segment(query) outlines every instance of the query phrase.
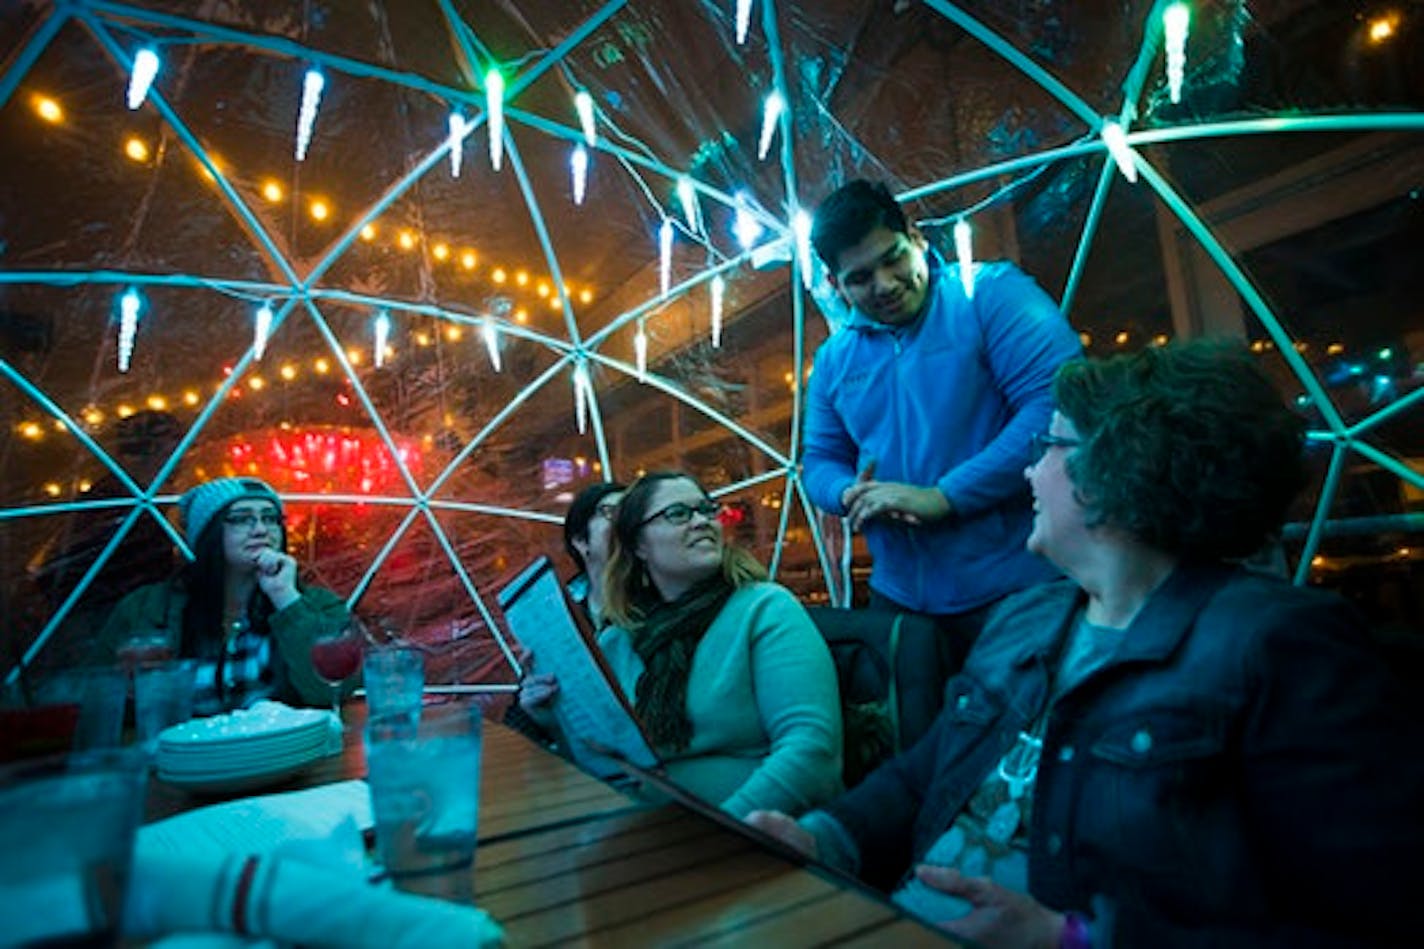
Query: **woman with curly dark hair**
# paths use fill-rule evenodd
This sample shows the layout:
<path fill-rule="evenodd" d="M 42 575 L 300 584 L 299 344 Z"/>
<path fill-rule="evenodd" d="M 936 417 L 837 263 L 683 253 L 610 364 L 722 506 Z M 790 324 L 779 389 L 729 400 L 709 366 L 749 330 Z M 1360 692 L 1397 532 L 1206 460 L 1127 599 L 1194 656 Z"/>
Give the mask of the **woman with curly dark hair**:
<path fill-rule="evenodd" d="M 1053 561 L 1069 578 L 1005 600 L 946 694 L 946 708 L 927 738 L 836 801 L 796 822 L 778 814 L 752 814 L 750 821 L 828 863 L 891 886 L 902 906 L 986 946 L 1403 944 L 1416 935 L 1404 912 L 1424 879 L 1424 734 L 1416 701 L 1373 651 L 1357 611 L 1333 594 L 1296 587 L 1235 565 L 1276 532 L 1302 479 L 1303 426 L 1241 346 L 1199 341 L 1063 366 L 1055 380 L 1056 411 L 1027 472 L 1036 515 L 1027 546 Z"/>

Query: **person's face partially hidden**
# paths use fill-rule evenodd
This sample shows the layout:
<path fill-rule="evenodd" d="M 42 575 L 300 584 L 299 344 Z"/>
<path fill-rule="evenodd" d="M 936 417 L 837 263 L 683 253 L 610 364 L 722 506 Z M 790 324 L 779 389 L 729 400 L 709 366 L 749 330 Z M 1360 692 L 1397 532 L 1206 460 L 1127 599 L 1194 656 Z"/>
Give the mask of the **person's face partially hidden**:
<path fill-rule="evenodd" d="M 929 273 L 926 255 L 927 245 L 923 237 L 916 232 L 903 234 L 879 225 L 859 242 L 839 254 L 832 281 L 850 305 L 878 322 L 895 326 L 908 324 L 919 316 L 925 305 L 928 293 Z"/>
<path fill-rule="evenodd" d="M 601 498 L 596 507 L 594 514 L 587 524 L 587 540 L 574 539 L 574 546 L 584 558 L 587 574 L 592 579 L 600 578 L 609 556 L 613 522 L 617 515 L 618 505 L 623 496 L 622 492 L 612 492 Z"/>

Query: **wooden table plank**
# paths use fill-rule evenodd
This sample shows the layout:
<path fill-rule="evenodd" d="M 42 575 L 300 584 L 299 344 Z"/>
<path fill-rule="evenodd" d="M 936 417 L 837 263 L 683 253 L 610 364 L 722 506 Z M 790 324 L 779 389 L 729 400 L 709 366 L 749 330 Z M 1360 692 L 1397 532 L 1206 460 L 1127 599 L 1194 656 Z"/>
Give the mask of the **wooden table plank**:
<path fill-rule="evenodd" d="M 602 843 L 571 850 L 556 857 L 545 857 L 546 874 L 542 877 L 495 891 L 485 891 L 476 871 L 476 900 L 481 907 L 501 918 L 543 911 L 547 908 L 636 885 L 694 868 L 710 865 L 727 858 L 750 854 L 761 857 L 749 841 L 722 832 L 705 838 L 695 847 L 676 842 L 610 858 L 605 854 Z"/>
<path fill-rule="evenodd" d="M 793 946 L 821 945 L 871 932 L 901 918 L 893 907 L 853 890 L 834 890 L 833 885 L 830 894 L 758 916 L 738 927 L 705 935 L 706 927 L 698 926 L 698 935 L 688 941 L 687 945 L 710 946 L 744 945 Z"/>
<path fill-rule="evenodd" d="M 893 922 L 850 938 L 832 943 L 842 949 L 883 949 L 887 946 L 893 946 L 897 949 L 922 946 L 940 949 L 946 945 L 965 945 L 954 940 L 947 934 L 922 924 L 910 918 L 902 917 Z"/>
<path fill-rule="evenodd" d="M 696 854 L 687 855 L 695 865 L 673 872 L 658 873 L 651 878 L 630 866 L 631 873 L 610 889 L 602 874 L 603 868 L 576 881 L 592 889 L 575 890 L 566 902 L 537 911 L 511 914 L 491 910 L 506 930 L 509 944 L 524 946 L 562 944 L 586 934 L 621 925 L 716 892 L 748 891 L 761 882 L 776 876 L 804 873 L 754 849 L 715 860 L 699 860 Z"/>
<path fill-rule="evenodd" d="M 773 942 L 747 938 L 755 925 L 769 917 L 777 917 L 800 906 L 822 903 L 837 894 L 836 886 L 811 873 L 794 871 L 773 876 L 752 886 L 717 892 L 637 919 L 630 923 L 588 934 L 590 942 L 609 946 L 638 945 L 684 945 L 699 944 L 718 936 L 742 944 L 782 946 L 800 942 L 796 937 Z M 871 916 L 870 920 L 844 924 L 834 932 L 844 934 L 874 923 L 877 917 Z M 884 909 L 885 917 L 894 916 L 892 910 Z M 784 936 L 795 936 L 794 931 L 787 931 Z"/>
<path fill-rule="evenodd" d="M 575 851 L 588 855 L 595 845 L 597 857 L 604 861 L 672 846 L 695 848 L 720 833 L 718 829 L 684 812 L 671 808 L 652 814 L 631 814 L 591 823 L 581 823 L 563 828 L 477 847 L 476 870 L 480 894 L 491 894 L 499 890 L 546 879 L 557 861 L 574 864 L 578 860 Z"/>

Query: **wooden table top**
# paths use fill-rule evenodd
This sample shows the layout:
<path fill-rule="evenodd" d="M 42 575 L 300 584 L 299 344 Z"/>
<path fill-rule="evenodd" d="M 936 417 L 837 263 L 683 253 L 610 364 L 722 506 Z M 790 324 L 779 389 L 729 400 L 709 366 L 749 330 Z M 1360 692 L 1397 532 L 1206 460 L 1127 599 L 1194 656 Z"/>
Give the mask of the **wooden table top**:
<path fill-rule="evenodd" d="M 828 944 L 917 946 L 947 944 L 945 935 L 918 923 L 872 892 L 816 866 L 807 866 L 763 848 L 759 842 L 675 802 L 656 806 L 638 802 L 500 724 L 486 721 L 483 742 L 479 835 L 474 882 L 475 901 L 505 927 L 510 946 L 566 944 L 643 945 L 683 944 L 797 946 Z M 351 706 L 343 754 L 324 759 L 272 791 L 298 789 L 366 775 L 360 727 L 365 710 Z M 146 814 L 151 821 L 215 801 L 152 781 Z"/>

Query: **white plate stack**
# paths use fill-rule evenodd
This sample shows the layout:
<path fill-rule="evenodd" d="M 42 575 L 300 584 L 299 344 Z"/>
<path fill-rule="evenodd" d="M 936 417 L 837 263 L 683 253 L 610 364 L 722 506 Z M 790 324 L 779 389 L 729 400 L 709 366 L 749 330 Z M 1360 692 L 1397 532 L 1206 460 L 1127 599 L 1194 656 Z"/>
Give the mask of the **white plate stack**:
<path fill-rule="evenodd" d="M 218 716 L 196 719 L 168 728 L 159 734 L 156 766 L 158 779 L 182 788 L 219 793 L 241 791 L 270 784 L 293 773 L 327 753 L 332 713 L 314 709 L 295 709 L 280 703 L 263 701 L 249 708 Z"/>

